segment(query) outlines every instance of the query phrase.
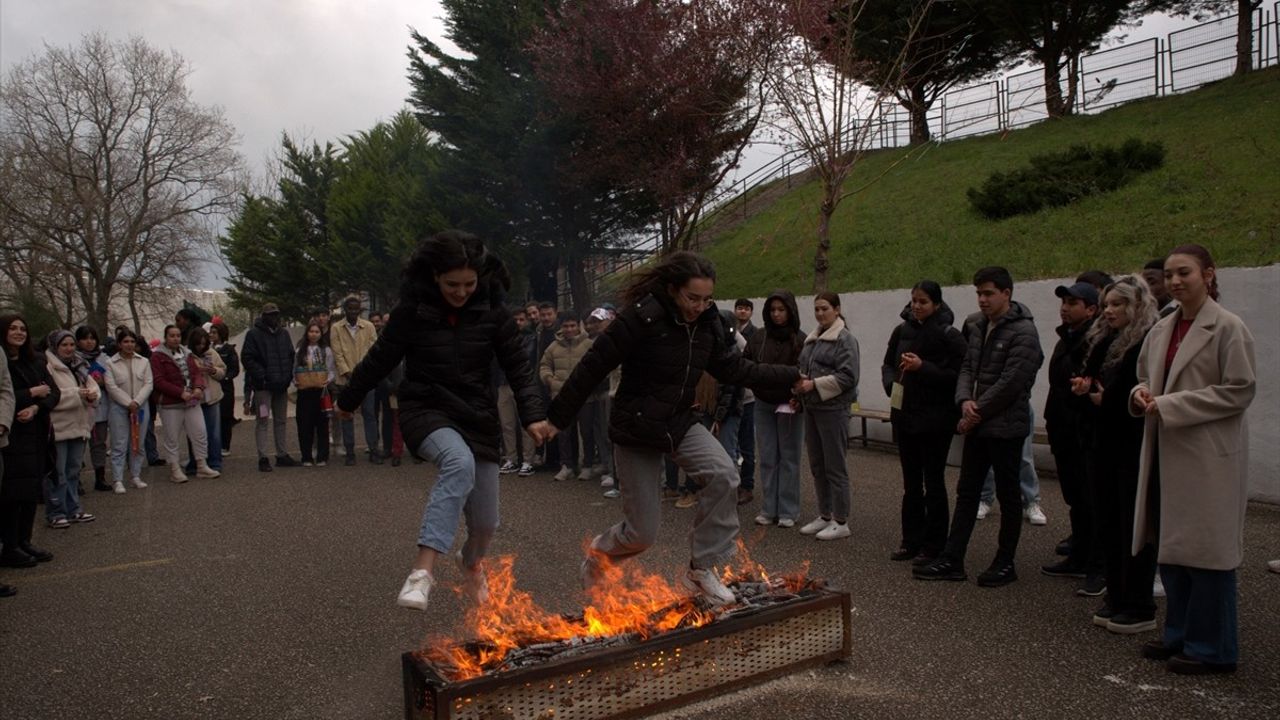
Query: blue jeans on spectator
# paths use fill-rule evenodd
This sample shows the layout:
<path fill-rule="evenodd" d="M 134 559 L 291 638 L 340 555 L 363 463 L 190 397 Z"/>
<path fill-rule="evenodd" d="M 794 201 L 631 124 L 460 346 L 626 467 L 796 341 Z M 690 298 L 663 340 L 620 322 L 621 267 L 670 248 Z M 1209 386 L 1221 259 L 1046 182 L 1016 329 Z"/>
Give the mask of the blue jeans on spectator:
<path fill-rule="evenodd" d="M 56 463 L 53 474 L 44 478 L 44 491 L 47 520 L 51 521 L 58 518 L 70 519 L 81 513 L 78 490 L 79 475 L 87 442 L 83 438 L 55 441 Z"/>
<path fill-rule="evenodd" d="M 377 405 L 375 392 L 369 392 L 365 396 L 359 409 L 363 422 L 365 438 L 371 455 L 379 454 L 379 442 L 378 425 L 376 411 Z M 355 441 L 354 418 L 340 420 L 343 442 L 348 456 L 355 456 Z"/>
<path fill-rule="evenodd" d="M 203 404 L 201 408 L 205 426 L 208 450 L 207 464 L 213 469 L 222 470 L 221 411 L 220 404 L 214 404 Z M 192 473 L 196 471 L 196 460 L 190 440 L 188 440 L 188 461 L 185 472 Z"/>
<path fill-rule="evenodd" d="M 738 414 L 728 414 L 719 426 L 720 433 L 718 439 L 731 460 L 735 461 L 735 467 L 740 448 L 740 429 L 742 421 L 742 416 Z"/>
<path fill-rule="evenodd" d="M 1033 448 L 1033 439 L 1035 431 L 1035 412 L 1032 406 L 1029 414 L 1031 430 L 1025 439 L 1022 448 L 1022 454 L 1019 475 L 1019 483 L 1024 508 L 1032 504 L 1038 504 L 1041 499 L 1038 476 L 1035 470 Z M 986 476 L 981 493 L 981 502 L 991 505 L 995 500 L 995 488 L 994 471 L 989 471 Z"/>
<path fill-rule="evenodd" d="M 477 459 L 463 437 L 453 428 L 442 428 L 429 434 L 418 447 L 418 455 L 437 465 L 438 475 L 423 513 L 417 545 L 446 554 L 452 549 L 460 517 L 465 517 L 467 537 L 461 550 L 465 567 L 473 568 L 485 554 L 499 523 L 499 476 L 497 463 Z"/>
<path fill-rule="evenodd" d="M 111 454 L 112 481 L 121 483 L 125 479 L 123 474 L 127 463 L 130 473 L 129 478 L 140 478 L 145 452 L 133 453 L 131 447 L 131 433 L 128 407 L 111 402 L 108 418 Z M 139 407 L 139 432 L 144 434 L 149 418 L 149 407 L 145 404 Z"/>
<path fill-rule="evenodd" d="M 776 412 L 777 405 L 756 399 L 755 406 L 755 425 L 757 440 L 756 448 L 763 496 L 761 514 L 770 519 L 798 519 L 800 508 L 800 461 L 804 440 L 804 422 L 802 413 L 780 414 Z"/>
<path fill-rule="evenodd" d="M 1176 649 L 1191 659 L 1213 664 L 1238 663 L 1237 570 L 1211 570 L 1177 565 L 1159 564 L 1159 573 L 1166 592 L 1166 619 L 1162 641 L 1166 648 Z"/>
<path fill-rule="evenodd" d="M 755 445 L 756 441 L 755 432 L 755 401 L 744 403 L 738 433 L 738 455 L 731 455 L 731 459 L 737 461 L 739 454 L 742 460 L 740 468 L 740 489 L 749 490 L 754 490 L 756 461 Z"/>

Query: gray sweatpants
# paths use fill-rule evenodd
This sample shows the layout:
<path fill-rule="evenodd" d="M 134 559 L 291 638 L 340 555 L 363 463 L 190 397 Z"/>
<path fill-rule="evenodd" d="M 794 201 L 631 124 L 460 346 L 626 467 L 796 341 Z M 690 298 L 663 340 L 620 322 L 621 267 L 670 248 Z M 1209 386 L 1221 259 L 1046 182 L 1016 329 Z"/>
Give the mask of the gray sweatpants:
<path fill-rule="evenodd" d="M 718 441 L 707 428 L 699 424 L 690 429 L 671 458 L 699 488 L 693 526 L 689 536 L 692 568 L 708 569 L 728 561 L 735 554 L 739 525 L 736 505 L 739 480 L 736 466 Z M 664 453 L 658 450 L 615 445 L 614 456 L 617 478 L 621 484 L 624 519 L 594 539 L 592 547 L 618 561 L 641 553 L 655 542 L 661 515 L 661 499 Z"/>
<path fill-rule="evenodd" d="M 819 515 L 843 522 L 848 520 L 850 512 L 851 492 L 846 459 L 850 413 L 848 407 L 828 410 L 806 410 L 804 414 L 805 420 L 805 442 L 819 507 Z"/>
<path fill-rule="evenodd" d="M 286 392 L 273 393 L 265 390 L 254 390 L 252 399 L 253 411 L 256 417 L 255 426 L 255 437 L 257 453 L 260 459 L 270 457 L 267 451 L 268 425 L 272 426 L 274 431 L 275 457 L 281 457 L 288 454 L 287 419 L 288 397 Z M 269 417 L 264 417 L 263 406 L 267 406 Z"/>

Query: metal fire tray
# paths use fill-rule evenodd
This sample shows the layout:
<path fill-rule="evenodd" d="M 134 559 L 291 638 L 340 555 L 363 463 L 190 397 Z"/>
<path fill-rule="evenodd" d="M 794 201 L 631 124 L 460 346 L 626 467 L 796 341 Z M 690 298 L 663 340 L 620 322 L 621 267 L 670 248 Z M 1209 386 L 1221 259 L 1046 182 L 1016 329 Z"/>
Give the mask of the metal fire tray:
<path fill-rule="evenodd" d="M 638 717 L 701 700 L 802 669 L 847 657 L 851 651 L 850 617 L 851 601 L 848 593 L 826 589 L 803 590 L 797 599 L 771 606 L 728 614 L 705 626 L 671 631 L 643 641 L 526 667 L 455 682 L 446 681 L 416 652 L 403 653 L 402 659 L 406 718 L 410 720 L 603 720 Z"/>

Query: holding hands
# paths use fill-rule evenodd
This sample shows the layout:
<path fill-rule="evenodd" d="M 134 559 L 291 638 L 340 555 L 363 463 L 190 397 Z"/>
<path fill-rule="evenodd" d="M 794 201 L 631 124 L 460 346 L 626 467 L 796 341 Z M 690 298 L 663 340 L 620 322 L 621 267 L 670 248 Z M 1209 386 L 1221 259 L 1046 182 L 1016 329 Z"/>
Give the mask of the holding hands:
<path fill-rule="evenodd" d="M 526 431 L 534 440 L 537 445 L 541 446 L 555 438 L 558 433 L 558 429 L 547 420 L 542 420 L 526 426 Z"/>

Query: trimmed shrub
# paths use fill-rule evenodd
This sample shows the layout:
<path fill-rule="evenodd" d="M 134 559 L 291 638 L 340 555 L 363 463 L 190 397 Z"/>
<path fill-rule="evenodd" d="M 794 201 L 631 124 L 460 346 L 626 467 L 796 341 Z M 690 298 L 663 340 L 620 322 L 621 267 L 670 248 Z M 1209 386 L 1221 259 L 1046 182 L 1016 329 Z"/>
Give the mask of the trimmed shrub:
<path fill-rule="evenodd" d="M 1034 213 L 1046 207 L 1061 207 L 1089 195 L 1114 191 L 1131 181 L 1137 174 L 1155 169 L 1163 165 L 1165 150 L 1161 142 L 1146 142 L 1131 137 L 1118 148 L 1111 146 L 1092 147 L 1080 145 L 1072 146 L 1064 152 L 1032 156 L 1029 167 L 990 175 L 980 189 L 970 188 L 966 193 L 974 208 L 987 218 L 996 220 L 1026 213 Z"/>

